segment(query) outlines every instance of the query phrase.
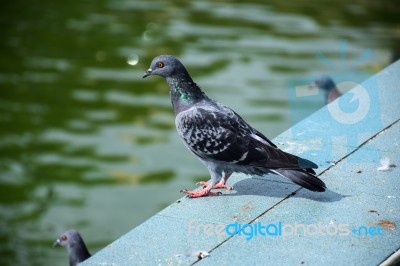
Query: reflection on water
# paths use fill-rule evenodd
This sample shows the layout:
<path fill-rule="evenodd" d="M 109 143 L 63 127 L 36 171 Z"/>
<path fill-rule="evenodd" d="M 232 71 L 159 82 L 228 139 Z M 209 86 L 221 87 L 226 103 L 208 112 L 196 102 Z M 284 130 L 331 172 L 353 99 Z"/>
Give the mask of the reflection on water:
<path fill-rule="evenodd" d="M 183 61 L 194 78 L 210 96 L 232 107 L 258 129 L 271 138 L 291 126 L 292 118 L 288 108 L 296 108 L 305 116 L 323 105 L 323 100 L 292 107 L 288 106 L 288 81 L 304 80 L 321 73 L 356 73 L 352 79 L 358 82 L 380 69 L 386 64 L 391 53 L 392 39 L 398 38 L 398 20 L 399 10 L 395 4 L 387 1 L 379 4 L 366 1 L 357 3 L 337 2 L 328 8 L 323 1 L 289 3 L 281 1 L 268 5 L 261 1 L 218 3 L 211 1 L 185 2 L 103 0 L 81 2 L 46 1 L 39 5 L 26 5 L 16 1 L 4 4 L 0 18 L 2 29 L 0 76 L 1 95 L 0 102 L 0 226 L 0 265 L 66 265 L 66 251 L 52 248 L 51 243 L 65 229 L 76 228 L 83 234 L 91 251 L 95 252 L 181 196 L 178 191 L 183 188 L 193 188 L 195 179 L 207 178 L 209 172 L 183 146 L 175 133 L 174 118 L 165 81 L 158 77 L 145 81 L 140 78 L 155 55 L 174 54 Z M 353 64 L 367 48 L 373 52 L 359 63 Z M 329 65 L 317 58 L 319 53 L 329 59 Z M 347 40 L 345 59 L 340 40 Z"/>

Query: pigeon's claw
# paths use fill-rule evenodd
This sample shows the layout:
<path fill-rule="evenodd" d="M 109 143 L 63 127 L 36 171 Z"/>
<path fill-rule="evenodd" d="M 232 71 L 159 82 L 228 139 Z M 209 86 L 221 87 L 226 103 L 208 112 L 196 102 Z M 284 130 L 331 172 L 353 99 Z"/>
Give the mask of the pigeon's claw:
<path fill-rule="evenodd" d="M 221 182 L 217 183 L 213 188 L 214 189 L 220 189 L 233 190 L 233 187 L 225 184 L 221 184 Z"/>
<path fill-rule="evenodd" d="M 220 189 L 233 190 L 233 187 L 231 186 L 226 185 L 225 182 L 224 183 L 222 179 L 221 181 L 212 187 L 212 189 Z M 206 187 L 212 184 L 209 183 L 211 182 L 204 181 L 200 181 L 195 185 L 200 185 L 204 187 Z"/>
<path fill-rule="evenodd" d="M 211 190 L 207 188 L 206 188 L 199 190 L 195 191 L 191 191 L 186 189 L 179 191 L 185 193 L 188 198 L 195 198 L 207 196 L 218 196 L 222 194 L 221 192 L 211 192 Z"/>

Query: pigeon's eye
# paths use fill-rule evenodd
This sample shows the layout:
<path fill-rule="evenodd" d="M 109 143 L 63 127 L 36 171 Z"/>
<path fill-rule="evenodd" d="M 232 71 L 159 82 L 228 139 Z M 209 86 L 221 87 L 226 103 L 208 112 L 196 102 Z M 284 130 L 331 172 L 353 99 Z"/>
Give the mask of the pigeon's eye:
<path fill-rule="evenodd" d="M 163 68 L 164 67 L 164 63 L 162 62 L 158 62 L 157 65 L 158 68 Z"/>
<path fill-rule="evenodd" d="M 66 235 L 62 235 L 60 239 L 63 241 L 66 241 L 67 240 L 67 236 Z"/>

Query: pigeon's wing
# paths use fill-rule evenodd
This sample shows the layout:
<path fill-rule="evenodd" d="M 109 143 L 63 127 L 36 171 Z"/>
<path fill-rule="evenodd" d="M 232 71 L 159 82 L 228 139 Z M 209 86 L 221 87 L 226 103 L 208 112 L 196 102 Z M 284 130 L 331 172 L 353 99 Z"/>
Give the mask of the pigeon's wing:
<path fill-rule="evenodd" d="M 197 107 L 180 113 L 176 118 L 177 130 L 187 147 L 194 153 L 201 158 L 233 163 L 240 165 L 245 165 L 257 167 L 293 169 L 310 168 L 317 168 L 315 164 L 291 154 L 284 152 L 276 147 L 269 139 L 246 123 L 241 117 L 229 109 L 222 112 L 218 110 L 201 108 Z"/>
<path fill-rule="evenodd" d="M 194 153 L 198 156 L 204 159 L 211 159 L 229 162 L 234 162 L 239 160 L 246 151 L 246 139 L 242 138 L 250 131 L 246 124 L 240 124 L 234 116 L 225 115 L 216 109 L 192 108 L 188 110 L 180 113 L 176 118 L 177 131 L 182 138 L 186 146 Z"/>

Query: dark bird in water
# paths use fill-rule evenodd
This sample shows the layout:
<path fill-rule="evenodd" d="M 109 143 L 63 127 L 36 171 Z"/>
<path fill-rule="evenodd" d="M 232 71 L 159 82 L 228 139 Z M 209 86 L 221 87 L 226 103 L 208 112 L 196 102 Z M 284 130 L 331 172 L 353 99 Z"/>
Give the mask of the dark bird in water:
<path fill-rule="evenodd" d="M 68 252 L 69 258 L 69 264 L 70 266 L 74 266 L 84 261 L 90 257 L 91 257 L 83 240 L 79 233 L 75 230 L 71 229 L 66 231 L 54 242 L 53 246 L 62 246 L 66 248 Z"/>
<path fill-rule="evenodd" d="M 328 104 L 335 100 L 343 94 L 338 90 L 338 89 L 335 83 L 332 78 L 326 75 L 322 75 L 315 80 L 313 84 L 323 91 L 324 91 L 325 99 L 325 104 Z"/>
<path fill-rule="evenodd" d="M 233 172 L 239 172 L 251 175 L 261 176 L 270 173 L 274 173 L 287 178 L 299 185 L 310 190 L 320 192 L 325 191 L 326 185 L 315 174 L 313 168 L 317 168 L 317 164 L 281 150 L 265 136 L 247 123 L 236 113 L 228 107 L 209 98 L 192 79 L 182 63 L 175 57 L 168 55 L 160 55 L 153 59 L 150 67 L 143 76 L 157 75 L 165 78 L 169 85 L 171 101 L 176 117 L 175 121 L 177 130 L 187 148 L 196 155 L 209 170 L 211 177 L 211 182 L 202 181 L 203 189 L 196 191 L 181 190 L 192 198 L 219 194 L 210 190 L 222 188 L 232 190 L 231 186 L 225 184 Z"/>

